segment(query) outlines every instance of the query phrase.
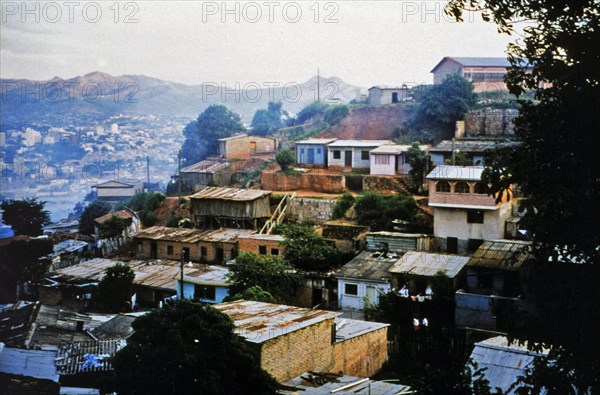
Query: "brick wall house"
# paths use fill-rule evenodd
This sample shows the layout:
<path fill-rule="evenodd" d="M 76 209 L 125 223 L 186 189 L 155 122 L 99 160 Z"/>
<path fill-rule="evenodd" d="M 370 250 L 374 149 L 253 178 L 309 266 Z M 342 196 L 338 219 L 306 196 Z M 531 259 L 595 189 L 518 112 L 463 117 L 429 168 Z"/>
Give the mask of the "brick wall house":
<path fill-rule="evenodd" d="M 277 257 L 283 257 L 284 249 L 281 244 L 284 239 L 282 235 L 251 234 L 253 235 L 242 236 L 238 238 L 238 249 L 239 253 L 252 253 L 260 255 L 265 255 Z"/>

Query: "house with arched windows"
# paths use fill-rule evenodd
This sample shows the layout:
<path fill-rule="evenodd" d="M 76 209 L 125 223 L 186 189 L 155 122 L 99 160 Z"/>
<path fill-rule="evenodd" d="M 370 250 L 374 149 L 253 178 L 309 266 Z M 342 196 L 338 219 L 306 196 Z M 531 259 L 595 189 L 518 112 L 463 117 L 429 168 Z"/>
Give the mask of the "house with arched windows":
<path fill-rule="evenodd" d="M 468 253 L 473 252 L 486 240 L 504 239 L 505 235 L 505 225 L 512 215 L 512 203 L 506 195 L 498 204 L 495 196 L 487 194 L 487 186 L 480 180 L 484 168 L 480 166 L 451 166 L 441 165 L 433 169 L 427 176 L 429 191 L 429 206 L 433 208 L 434 216 L 434 235 L 437 247 L 450 253 Z"/>

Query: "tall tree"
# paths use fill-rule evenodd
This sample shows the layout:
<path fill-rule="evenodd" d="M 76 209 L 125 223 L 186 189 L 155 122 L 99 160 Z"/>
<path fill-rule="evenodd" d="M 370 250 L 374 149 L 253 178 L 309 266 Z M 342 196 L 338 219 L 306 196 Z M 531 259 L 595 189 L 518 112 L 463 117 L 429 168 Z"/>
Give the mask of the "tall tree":
<path fill-rule="evenodd" d="M 520 95 L 527 89 L 534 89 L 536 102 L 521 99 L 520 115 L 515 121 L 515 133 L 523 144 L 500 153 L 485 174 L 493 192 L 511 193 L 510 185 L 518 184 L 525 197 L 526 221 L 534 239 L 534 252 L 537 258 L 532 298 L 538 310 L 536 315 L 527 315 L 519 332 L 514 334 L 535 341 L 541 341 L 552 347 L 544 369 L 540 366 L 530 372 L 529 382 L 523 391 L 536 393 L 543 386 L 557 393 L 594 393 L 600 391 L 600 338 L 596 335 L 600 320 L 600 291 L 597 284 L 600 279 L 600 167 L 600 134 L 597 129 L 600 124 L 600 54 L 596 47 L 600 39 L 600 2 L 596 0 L 569 1 L 563 0 L 501 0 L 495 1 L 451 0 L 447 12 L 461 21 L 465 9 L 480 11 L 484 19 L 496 23 L 500 32 L 512 34 L 518 31 L 520 39 L 509 45 L 508 51 L 512 66 L 505 81 L 513 94 Z M 517 21 L 528 21 L 521 30 Z"/>
<path fill-rule="evenodd" d="M 41 235 L 43 226 L 50 223 L 50 212 L 44 209 L 46 202 L 38 201 L 37 198 L 28 198 L 20 200 L 5 200 L 0 203 L 0 207 L 4 212 L 2 216 L 5 223 L 11 226 L 16 235 L 23 235 L 36 236 Z"/>
<path fill-rule="evenodd" d="M 80 218 L 79 231 L 84 234 L 94 234 L 94 219 L 98 218 L 109 213 L 113 207 L 108 203 L 99 201 L 95 201 L 86 207 L 83 212 Z"/>
<path fill-rule="evenodd" d="M 275 394 L 277 390 L 277 382 L 260 367 L 260 359 L 234 331 L 234 325 L 228 316 L 209 306 L 190 302 L 182 301 L 173 306 L 155 310 L 133 321 L 134 334 L 127 340 L 127 346 L 117 353 L 114 363 L 116 376 L 116 389 L 119 394 L 129 395 L 198 394 L 226 395 L 245 394 Z"/>
<path fill-rule="evenodd" d="M 263 136 L 270 135 L 283 126 L 283 119 L 287 114 L 282 109 L 282 102 L 268 102 L 268 109 L 260 109 L 256 111 L 251 122 L 252 130 L 252 134 Z"/>
<path fill-rule="evenodd" d="M 117 263 L 105 270 L 105 274 L 98 286 L 97 301 L 105 311 L 114 312 L 118 312 L 123 311 L 127 303 L 131 299 L 133 288 L 133 282 L 135 278 L 135 274 L 129 265 Z"/>
<path fill-rule="evenodd" d="M 411 167 L 410 174 L 413 178 L 413 182 L 417 185 L 417 191 L 420 190 L 424 182 L 425 173 L 429 166 L 429 155 L 425 151 L 420 148 L 419 142 L 414 142 L 408 150 L 406 156 L 407 160 Z"/>
<path fill-rule="evenodd" d="M 208 156 L 217 155 L 219 146 L 218 141 L 221 138 L 225 138 L 244 131 L 245 129 L 241 122 L 240 116 L 221 105 L 211 105 L 203 112 L 199 116 L 196 121 L 190 122 L 185 128 L 183 132 L 185 139 L 182 148 L 182 157 L 186 165 L 189 165 L 200 161 L 204 159 Z"/>
<path fill-rule="evenodd" d="M 245 253 L 239 255 L 235 260 L 236 263 L 230 268 L 230 279 L 232 283 L 229 288 L 229 292 L 231 296 L 229 299 L 233 300 L 250 296 L 259 296 L 262 302 L 268 300 L 268 295 L 261 294 L 261 292 L 266 292 L 276 301 L 282 303 L 290 302 L 294 299 L 296 289 L 298 285 L 298 276 L 293 267 L 286 262 L 275 257 Z"/>

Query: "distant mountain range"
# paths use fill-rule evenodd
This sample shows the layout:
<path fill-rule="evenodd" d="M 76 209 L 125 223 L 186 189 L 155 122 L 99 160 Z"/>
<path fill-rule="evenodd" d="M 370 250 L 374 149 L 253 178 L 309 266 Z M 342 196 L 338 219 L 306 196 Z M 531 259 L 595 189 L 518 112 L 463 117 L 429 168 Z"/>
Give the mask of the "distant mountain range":
<path fill-rule="evenodd" d="M 216 84 L 188 85 L 166 81 L 142 75 L 132 75 L 114 76 L 97 71 L 85 75 L 67 79 L 56 77 L 47 81 L 36 81 L 21 79 L 1 79 L 2 91 L 2 103 L 0 114 L 4 121 L 21 121 L 26 118 L 32 120 L 50 115 L 68 114 L 72 116 L 83 115 L 104 117 L 119 114 L 159 115 L 190 117 L 195 117 L 211 104 L 223 104 L 241 115 L 244 121 L 249 123 L 256 109 L 265 108 L 270 100 L 283 102 L 283 109 L 294 114 L 308 104 L 317 100 L 317 77 L 313 77 L 307 81 L 299 84 L 289 83 L 283 87 L 279 86 L 271 87 L 258 83 L 248 83 L 237 91 L 232 87 L 217 86 Z M 348 84 L 336 77 L 324 78 L 319 79 L 321 101 L 333 103 L 346 103 L 358 97 L 362 88 Z"/>

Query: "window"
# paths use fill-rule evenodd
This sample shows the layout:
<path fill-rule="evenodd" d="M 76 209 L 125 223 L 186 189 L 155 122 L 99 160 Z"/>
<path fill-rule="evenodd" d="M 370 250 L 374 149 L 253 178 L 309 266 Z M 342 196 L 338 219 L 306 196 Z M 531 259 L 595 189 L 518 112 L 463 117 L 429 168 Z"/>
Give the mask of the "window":
<path fill-rule="evenodd" d="M 361 160 L 369 160 L 369 151 L 366 150 L 362 150 L 361 153 Z"/>
<path fill-rule="evenodd" d="M 348 283 L 344 284 L 344 294 L 348 295 L 352 295 L 357 296 L 358 294 L 358 285 L 356 284 L 351 284 Z"/>
<path fill-rule="evenodd" d="M 194 288 L 194 298 L 197 299 L 204 299 L 214 301 L 216 300 L 216 288 L 213 286 L 196 284 Z"/>
<path fill-rule="evenodd" d="M 317 148 L 317 154 L 319 154 L 319 156 L 322 152 L 321 148 Z"/>
<path fill-rule="evenodd" d="M 140 255 L 143 251 L 143 243 L 141 242 L 140 241 L 137 245 L 137 251 Z"/>
<path fill-rule="evenodd" d="M 341 151 L 339 150 L 334 150 L 333 153 L 333 158 L 336 159 L 341 159 Z"/>
<path fill-rule="evenodd" d="M 469 239 L 468 241 L 468 245 L 467 247 L 469 252 L 473 253 L 474 252 L 480 247 L 483 242 L 483 240 L 481 239 Z"/>
<path fill-rule="evenodd" d="M 458 239 L 455 237 L 447 237 L 446 242 L 446 252 L 449 253 L 454 253 L 454 254 L 458 253 Z"/>
<path fill-rule="evenodd" d="M 304 155 L 304 148 L 301 148 L 300 150 L 300 154 L 303 155 Z"/>
<path fill-rule="evenodd" d="M 487 194 L 487 185 L 481 182 L 477 182 L 474 187 L 474 193 L 477 194 Z"/>
<path fill-rule="evenodd" d="M 267 253 L 267 247 L 263 245 L 260 245 L 258 249 L 260 255 L 266 255 Z"/>
<path fill-rule="evenodd" d="M 201 247 L 200 252 L 200 254 L 202 258 L 206 258 L 207 254 L 207 248 L 205 247 Z"/>
<path fill-rule="evenodd" d="M 474 223 L 483 224 L 484 222 L 484 212 L 481 210 L 471 210 L 467 211 L 467 223 Z"/>
<path fill-rule="evenodd" d="M 450 192 L 450 184 L 446 181 L 438 181 L 436 185 L 436 192 Z"/>
<path fill-rule="evenodd" d="M 389 165 L 390 161 L 389 160 L 389 155 L 375 155 L 375 164 L 380 165 Z"/>
<path fill-rule="evenodd" d="M 167 255 L 173 255 L 173 246 L 169 245 L 167 247 Z"/>
<path fill-rule="evenodd" d="M 457 193 L 461 193 L 465 194 L 470 192 L 468 183 L 461 181 L 462 182 L 457 182 L 455 186 L 455 192 Z"/>
<path fill-rule="evenodd" d="M 184 262 L 190 262 L 190 249 L 186 247 L 182 249 L 182 258 Z"/>
<path fill-rule="evenodd" d="M 271 255 L 276 256 L 280 255 L 279 254 L 279 249 L 275 248 L 272 248 L 271 251 Z"/>

